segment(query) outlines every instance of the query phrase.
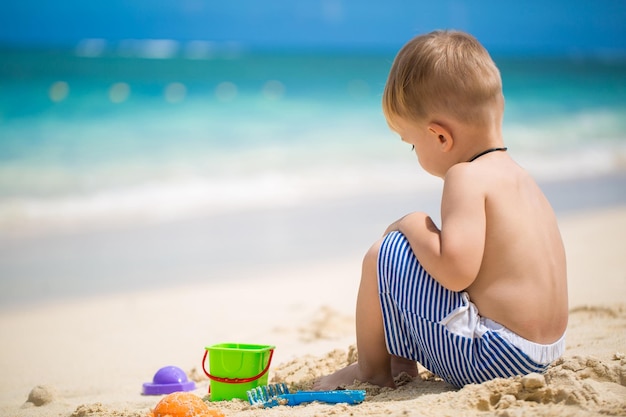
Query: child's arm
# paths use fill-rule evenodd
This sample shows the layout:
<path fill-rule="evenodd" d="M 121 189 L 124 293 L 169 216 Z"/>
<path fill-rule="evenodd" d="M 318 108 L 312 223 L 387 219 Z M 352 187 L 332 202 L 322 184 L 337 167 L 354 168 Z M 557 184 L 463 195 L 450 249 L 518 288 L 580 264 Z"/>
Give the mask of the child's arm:
<path fill-rule="evenodd" d="M 453 291 L 460 291 L 465 289 L 475 280 L 480 268 L 484 251 L 486 231 L 485 196 L 480 186 L 482 182 L 468 164 L 460 164 L 450 169 L 445 179 L 441 206 L 442 214 L 442 227 L 440 231 L 430 217 L 424 213 L 411 213 L 392 224 L 386 231 L 398 230 L 407 238 L 414 253 L 426 270 L 443 286 Z"/>

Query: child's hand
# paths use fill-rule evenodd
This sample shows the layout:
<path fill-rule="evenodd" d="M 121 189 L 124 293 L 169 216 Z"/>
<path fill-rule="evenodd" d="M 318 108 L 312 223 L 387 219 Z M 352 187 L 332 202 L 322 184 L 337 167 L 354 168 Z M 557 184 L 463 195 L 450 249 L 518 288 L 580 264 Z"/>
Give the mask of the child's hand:
<path fill-rule="evenodd" d="M 428 215 L 424 213 L 420 212 L 412 212 L 402 217 L 387 227 L 383 235 L 384 236 L 393 231 L 399 231 L 406 235 L 405 231 L 408 229 L 418 227 L 421 225 L 424 225 L 426 229 L 433 231 L 438 231 L 436 227 Z"/>

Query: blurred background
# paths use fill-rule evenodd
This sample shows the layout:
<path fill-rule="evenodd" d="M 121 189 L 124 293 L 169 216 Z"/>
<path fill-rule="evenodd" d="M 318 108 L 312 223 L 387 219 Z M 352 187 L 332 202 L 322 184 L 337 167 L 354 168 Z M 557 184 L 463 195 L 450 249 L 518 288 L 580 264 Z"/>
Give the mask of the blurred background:
<path fill-rule="evenodd" d="M 236 270 L 278 263 L 304 262 L 363 253 L 389 223 L 412 209 L 437 212 L 440 182 L 421 171 L 411 151 L 387 127 L 380 108 L 381 93 L 395 52 L 413 36 L 436 29 L 460 29 L 474 34 L 491 53 L 502 72 L 506 102 L 504 137 L 512 155 L 544 184 L 558 210 L 625 200 L 626 136 L 626 2 L 619 0 L 568 0 L 512 2 L 489 0 L 420 1 L 286 0 L 216 2 L 207 0 L 9 0 L 0 4 L 0 308 L 66 297 L 198 281 L 232 279 Z"/>

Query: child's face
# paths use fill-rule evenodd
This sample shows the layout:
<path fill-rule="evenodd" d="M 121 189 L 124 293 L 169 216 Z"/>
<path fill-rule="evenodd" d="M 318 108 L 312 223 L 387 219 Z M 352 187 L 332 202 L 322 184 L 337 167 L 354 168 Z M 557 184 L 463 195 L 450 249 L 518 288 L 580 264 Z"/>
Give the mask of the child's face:
<path fill-rule="evenodd" d="M 399 118 L 394 118 L 393 123 L 390 123 L 391 128 L 401 137 L 402 141 L 413 146 L 414 150 L 420 164 L 424 170 L 433 175 L 439 176 L 439 171 L 437 168 L 437 157 L 439 154 L 439 142 L 436 135 L 430 132 L 426 123 L 421 123 Z"/>

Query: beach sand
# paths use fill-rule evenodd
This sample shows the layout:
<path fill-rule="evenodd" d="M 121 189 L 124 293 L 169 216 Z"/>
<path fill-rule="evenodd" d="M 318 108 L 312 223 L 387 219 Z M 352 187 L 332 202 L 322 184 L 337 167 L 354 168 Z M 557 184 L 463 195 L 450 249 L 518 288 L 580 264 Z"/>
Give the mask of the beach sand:
<path fill-rule="evenodd" d="M 354 309 L 360 269 L 361 254 L 333 258 L 238 269 L 238 278 L 203 283 L 189 282 L 177 286 L 76 298 L 7 309 L 0 313 L 1 356 L 0 415 L 21 417 L 78 416 L 146 416 L 162 397 L 141 395 L 142 383 L 149 382 L 160 367 L 171 365 L 180 366 L 198 384 L 194 394 L 204 397 L 209 384 L 200 367 L 205 346 L 228 341 L 276 345 L 269 381 L 283 381 L 305 390 L 316 377 L 330 372 L 355 359 Z M 496 380 L 456 390 L 423 370 L 420 378 L 400 378 L 396 391 L 359 384 L 352 386 L 368 390 L 366 401 L 357 406 L 316 404 L 260 410 L 238 400 L 209 403 L 227 416 L 339 416 L 367 415 L 482 416 L 557 416 L 626 415 L 626 206 L 563 213 L 558 216 L 568 255 L 570 314 L 566 354 L 543 375 Z M 363 242 L 364 253 L 370 242 Z"/>

